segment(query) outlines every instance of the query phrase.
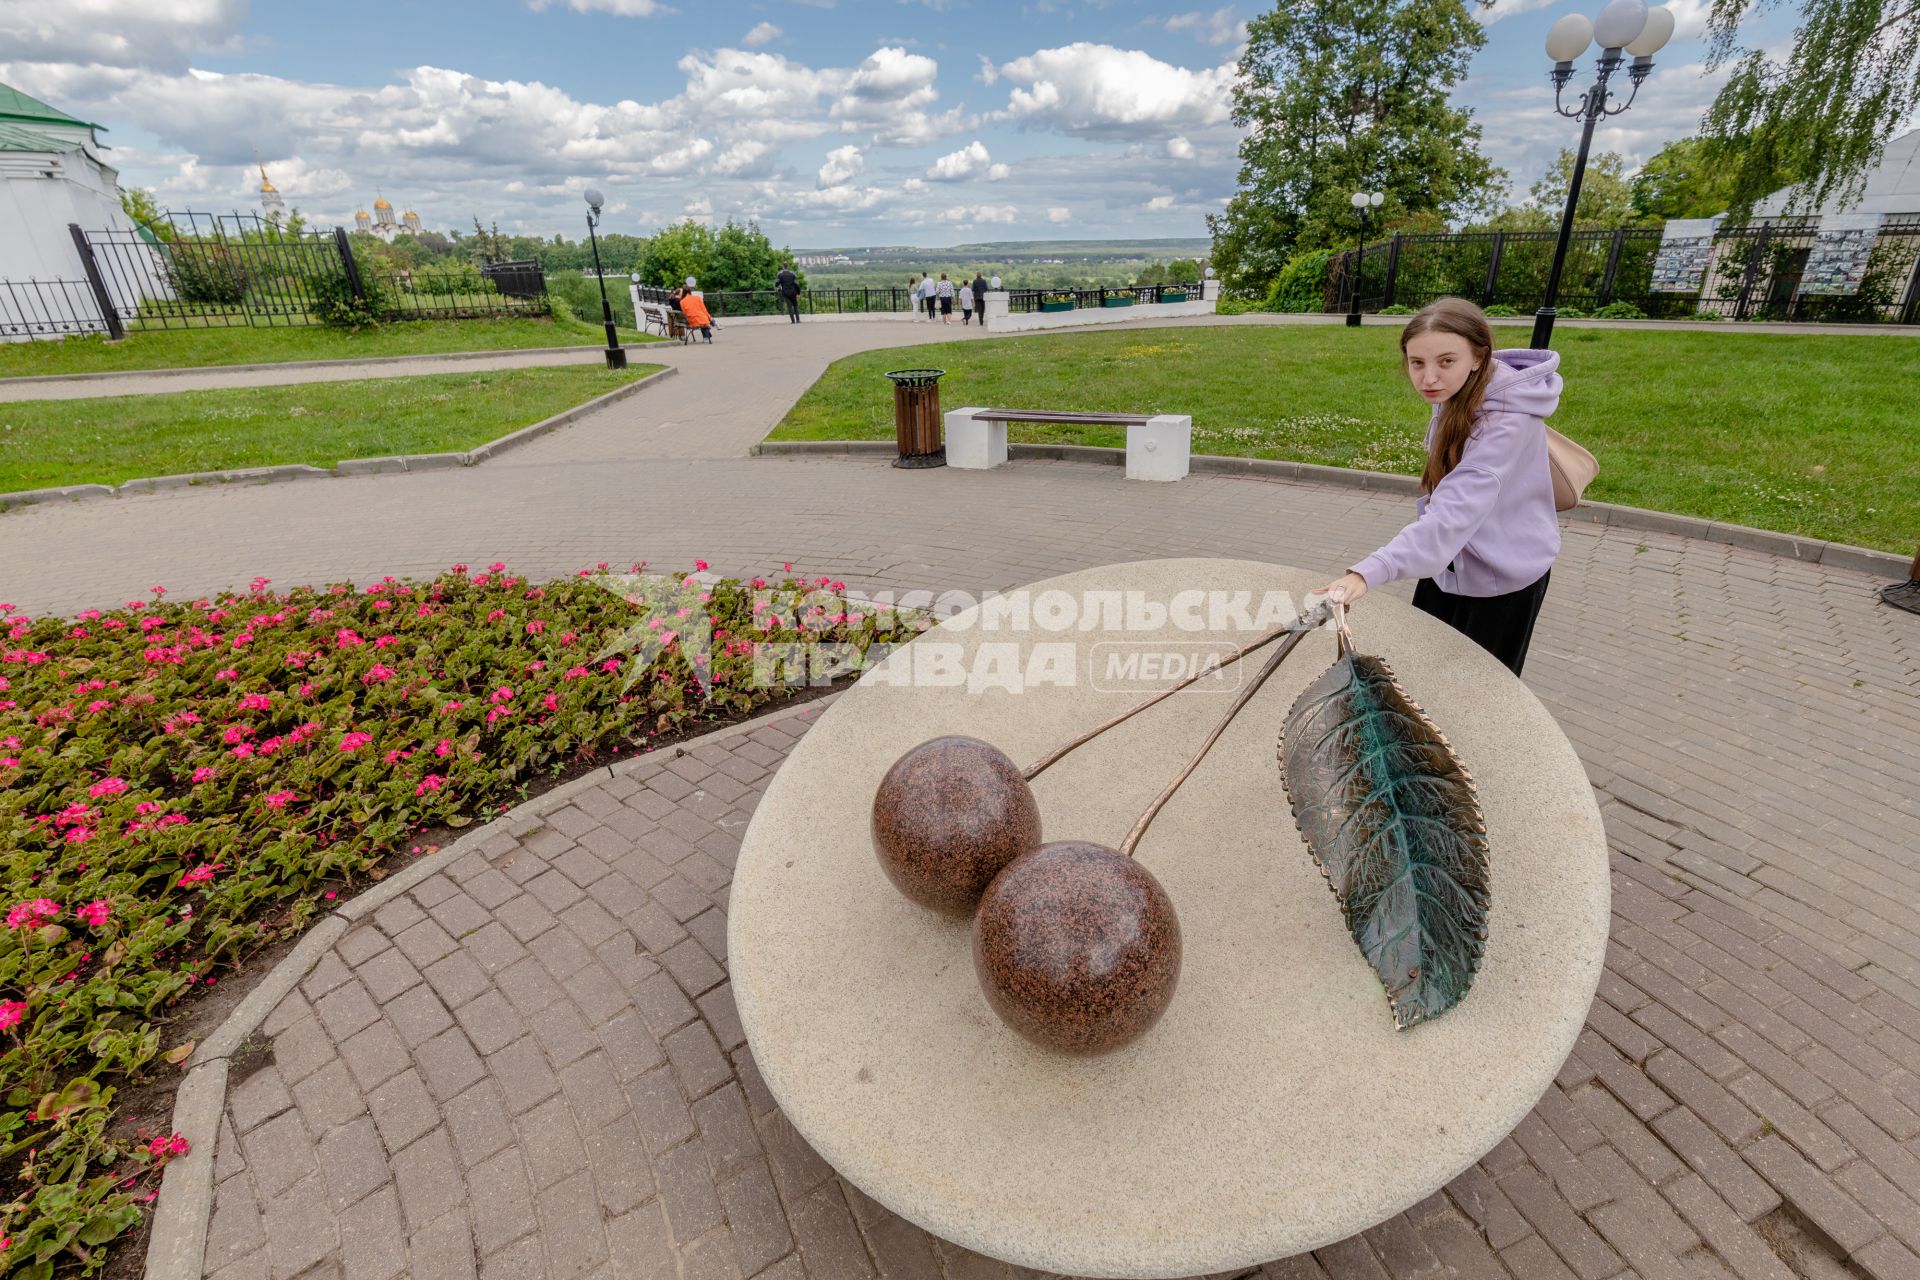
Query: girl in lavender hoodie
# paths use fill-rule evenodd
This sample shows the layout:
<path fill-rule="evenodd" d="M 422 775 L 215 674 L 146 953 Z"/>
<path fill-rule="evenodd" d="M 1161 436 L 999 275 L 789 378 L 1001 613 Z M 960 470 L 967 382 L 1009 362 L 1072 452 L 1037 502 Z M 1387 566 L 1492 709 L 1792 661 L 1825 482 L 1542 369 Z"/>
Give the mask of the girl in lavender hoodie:
<path fill-rule="evenodd" d="M 1557 408 L 1562 385 L 1556 352 L 1540 350 L 1493 350 L 1491 327 L 1479 307 L 1458 298 L 1441 298 L 1413 316 L 1400 341 L 1406 370 L 1415 389 L 1434 406 L 1414 522 L 1321 591 L 1350 605 L 1371 588 L 1402 578 L 1418 578 L 1412 603 L 1470 637 L 1519 675 L 1560 543 L 1543 420 Z"/>

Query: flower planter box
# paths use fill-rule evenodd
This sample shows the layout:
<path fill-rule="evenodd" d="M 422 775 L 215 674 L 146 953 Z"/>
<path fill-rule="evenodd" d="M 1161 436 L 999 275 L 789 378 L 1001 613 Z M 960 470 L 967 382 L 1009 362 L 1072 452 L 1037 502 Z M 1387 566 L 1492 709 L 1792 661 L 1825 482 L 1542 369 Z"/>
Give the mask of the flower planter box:
<path fill-rule="evenodd" d="M 1065 302 L 1048 302 L 1044 301 L 1039 304 L 1039 312 L 1046 313 L 1068 312 L 1075 309 L 1075 304 L 1069 301 Z"/>
<path fill-rule="evenodd" d="M 1107 297 L 1102 300 L 1102 306 L 1108 308 L 1131 306 L 1135 299 L 1130 295 L 1115 297 Z"/>
<path fill-rule="evenodd" d="M 1159 301 L 1165 303 L 1185 302 L 1189 300 L 1188 293 L 1180 291 L 1165 291 L 1160 296 Z"/>

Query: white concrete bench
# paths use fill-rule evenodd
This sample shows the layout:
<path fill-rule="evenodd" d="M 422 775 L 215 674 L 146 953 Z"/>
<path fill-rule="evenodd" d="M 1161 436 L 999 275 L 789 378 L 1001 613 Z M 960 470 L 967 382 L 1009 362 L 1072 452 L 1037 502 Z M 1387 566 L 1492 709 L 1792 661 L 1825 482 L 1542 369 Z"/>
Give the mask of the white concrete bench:
<path fill-rule="evenodd" d="M 1155 415 L 1008 410 L 967 407 L 949 411 L 943 416 L 947 466 L 983 470 L 1007 463 L 1009 422 L 1117 425 L 1126 427 L 1126 479 L 1172 481 L 1189 475 L 1191 451 L 1191 419 L 1189 415 Z"/>

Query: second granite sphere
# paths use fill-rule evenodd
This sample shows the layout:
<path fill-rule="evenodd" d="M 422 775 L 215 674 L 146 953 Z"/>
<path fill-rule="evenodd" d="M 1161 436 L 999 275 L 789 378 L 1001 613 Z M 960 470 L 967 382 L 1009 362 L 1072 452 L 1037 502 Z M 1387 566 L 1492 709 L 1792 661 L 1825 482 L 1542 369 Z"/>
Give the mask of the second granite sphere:
<path fill-rule="evenodd" d="M 1002 751 L 979 739 L 950 734 L 909 749 L 891 766 L 875 793 L 870 827 L 876 855 L 887 876 L 907 897 L 925 907 L 953 914 L 971 913 L 988 884 L 1008 863 L 1040 846 L 1041 824 L 1038 804 L 1020 769 Z"/>
<path fill-rule="evenodd" d="M 1090 841 L 1050 842 L 1007 866 L 985 891 L 975 916 L 972 945 L 976 971 L 991 1008 L 1013 1029 L 1038 1044 L 1063 1053 L 1089 1056 L 1109 1052 L 1132 1042 L 1153 1026 L 1171 1001 L 1181 967 L 1181 934 L 1171 901 L 1155 877 L 1135 860 Z"/>

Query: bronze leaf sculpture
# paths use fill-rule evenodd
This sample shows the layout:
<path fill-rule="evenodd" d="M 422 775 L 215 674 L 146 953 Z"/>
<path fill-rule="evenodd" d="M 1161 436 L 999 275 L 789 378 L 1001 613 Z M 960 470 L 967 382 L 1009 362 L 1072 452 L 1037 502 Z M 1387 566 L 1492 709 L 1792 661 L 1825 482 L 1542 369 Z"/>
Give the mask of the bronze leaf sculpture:
<path fill-rule="evenodd" d="M 1473 779 L 1431 720 L 1405 693 L 1382 658 L 1356 653 L 1342 611 L 1336 610 L 1340 652 L 1334 663 L 1299 695 L 1284 721 L 1279 748 L 1282 779 L 1300 833 L 1339 903 L 1350 934 L 1383 983 L 1399 1031 L 1437 1017 L 1463 999 L 1483 958 L 1490 898 L 1488 844 Z"/>

